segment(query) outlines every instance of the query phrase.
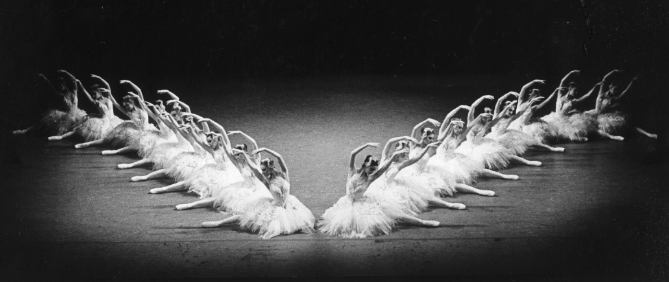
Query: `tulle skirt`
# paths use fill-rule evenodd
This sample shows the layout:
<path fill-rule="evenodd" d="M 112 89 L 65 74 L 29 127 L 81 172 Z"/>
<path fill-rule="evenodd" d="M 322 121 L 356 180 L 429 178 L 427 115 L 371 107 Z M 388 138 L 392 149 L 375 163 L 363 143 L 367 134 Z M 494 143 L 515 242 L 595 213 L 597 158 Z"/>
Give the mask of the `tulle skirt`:
<path fill-rule="evenodd" d="M 528 148 L 539 143 L 534 137 L 524 132 L 517 130 L 511 129 L 507 129 L 503 134 L 497 134 L 496 132 L 492 132 L 485 137 L 491 138 L 497 141 L 512 152 L 512 154 L 517 155 L 521 155 L 526 152 Z"/>
<path fill-rule="evenodd" d="M 335 205 L 327 209 L 322 216 L 318 224 L 319 230 L 326 234 L 334 236 L 339 236 L 347 238 L 364 238 L 370 236 L 389 234 L 395 225 L 402 217 L 416 214 L 407 210 L 401 203 L 402 200 L 395 195 L 387 193 L 374 194 L 362 196 L 354 201 L 351 196 L 347 195 L 340 198 Z"/>
<path fill-rule="evenodd" d="M 397 203 L 401 205 L 406 209 L 414 213 L 418 213 L 424 211 L 428 207 L 427 195 L 420 194 L 426 190 L 424 187 L 416 187 L 416 191 L 412 191 L 411 187 L 407 187 L 406 182 L 401 185 L 395 182 L 395 180 L 387 181 L 384 176 L 371 183 L 364 195 L 377 198 L 382 197 L 386 194 L 390 195 L 395 199 Z M 417 186 L 421 183 L 416 183 Z"/>
<path fill-rule="evenodd" d="M 288 195 L 285 200 L 283 206 L 277 206 L 272 198 L 257 196 L 247 202 L 243 212 L 237 214 L 240 216 L 239 225 L 243 228 L 249 229 L 254 232 L 258 232 L 261 238 L 268 239 L 281 234 L 292 234 L 297 232 L 310 233 L 314 231 L 315 218 L 309 209 L 300 202 L 297 198 L 292 195 Z"/>
<path fill-rule="evenodd" d="M 599 129 L 609 134 L 614 135 L 624 135 L 629 129 L 630 120 L 630 116 L 626 113 L 619 111 L 614 112 L 601 114 L 597 115 L 598 127 Z"/>
<path fill-rule="evenodd" d="M 167 162 L 166 173 L 168 176 L 176 181 L 180 181 L 184 180 L 188 177 L 194 172 L 206 164 L 213 164 L 214 162 L 212 158 L 207 158 L 207 155 L 200 154 L 193 152 L 182 152 L 176 156 L 171 159 Z"/>
<path fill-rule="evenodd" d="M 109 145 L 113 148 L 117 148 L 124 147 L 130 144 L 131 140 L 140 134 L 142 130 L 135 123 L 131 121 L 125 121 L 120 124 L 112 129 L 110 133 L 104 138 L 104 143 Z"/>
<path fill-rule="evenodd" d="M 82 122 L 86 119 L 87 113 L 79 108 L 74 108 L 67 112 L 53 109 L 48 110 L 45 114 L 39 121 L 36 126 L 37 132 L 50 135 L 50 136 L 63 134 L 71 131 Z"/>
<path fill-rule="evenodd" d="M 152 150 L 151 154 L 146 157 L 149 161 L 153 163 L 153 169 L 156 170 L 168 167 L 171 164 L 168 162 L 178 155 L 184 152 L 192 152 L 192 148 L 187 144 L 176 142 L 166 142 L 155 146 L 157 147 Z"/>
<path fill-rule="evenodd" d="M 513 129 L 521 131 L 531 136 L 538 142 L 544 144 L 549 144 L 550 142 L 557 141 L 559 138 L 558 128 L 552 124 L 540 119 L 532 119 L 529 124 L 521 124 L 519 119 L 511 123 L 508 129 Z"/>
<path fill-rule="evenodd" d="M 254 201 L 257 197 L 263 198 L 272 199 L 272 195 L 264 184 L 255 177 L 244 177 L 244 181 L 233 183 L 230 185 L 221 189 L 220 193 L 215 196 L 214 208 L 215 208 L 221 211 L 237 214 L 245 212 L 245 209 L 249 207 L 249 202 Z"/>
<path fill-rule="evenodd" d="M 150 129 L 148 130 L 144 130 L 138 137 L 132 139 L 129 145 L 133 148 L 137 149 L 137 153 L 141 158 L 149 156 L 152 152 L 154 148 L 163 143 L 168 142 L 177 142 L 176 137 L 172 139 L 163 137 L 159 130 Z"/>
<path fill-rule="evenodd" d="M 450 152 L 438 149 L 436 154 L 428 160 L 427 170 L 437 174 L 441 178 L 448 183 L 455 183 L 472 184 L 482 174 L 485 169 L 484 165 L 460 153 Z"/>
<path fill-rule="evenodd" d="M 74 129 L 75 134 L 80 137 L 86 142 L 92 141 L 104 138 L 117 126 L 124 121 L 115 116 L 105 117 L 97 117 L 87 116 L 89 117 Z"/>
<path fill-rule="evenodd" d="M 508 166 L 509 160 L 512 156 L 511 151 L 498 142 L 492 139 L 483 137 L 475 137 L 472 141 L 468 140 L 462 143 L 455 151 L 456 152 L 471 158 L 479 163 L 484 165 L 484 167 L 496 170 L 497 169 L 502 169 Z"/>
<path fill-rule="evenodd" d="M 553 112 L 541 118 L 541 119 L 557 129 L 557 140 L 564 140 L 579 141 L 583 138 L 587 137 L 589 133 L 596 129 L 596 121 L 586 114 L 574 114 L 570 116 L 564 116 Z"/>
<path fill-rule="evenodd" d="M 206 198 L 214 196 L 221 192 L 222 189 L 229 186 L 234 183 L 243 181 L 244 180 L 238 169 L 231 164 L 227 164 L 224 166 L 220 164 L 206 164 L 199 169 L 192 172 L 184 181 L 184 182 L 189 191 L 198 194 L 200 198 Z"/>

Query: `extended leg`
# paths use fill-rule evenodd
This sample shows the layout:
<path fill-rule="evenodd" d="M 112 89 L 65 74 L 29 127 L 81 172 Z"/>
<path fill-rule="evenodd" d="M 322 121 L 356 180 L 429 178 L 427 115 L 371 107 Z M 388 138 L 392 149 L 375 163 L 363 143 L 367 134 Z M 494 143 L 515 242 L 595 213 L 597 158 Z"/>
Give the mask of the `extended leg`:
<path fill-rule="evenodd" d="M 61 140 L 65 138 L 69 137 L 74 134 L 74 131 L 71 131 L 59 136 L 54 136 L 48 137 L 48 140 L 52 141 L 53 140 Z"/>
<path fill-rule="evenodd" d="M 441 224 L 437 221 L 429 220 L 423 220 L 413 216 L 405 215 L 401 217 L 400 216 L 399 220 L 406 223 L 421 226 L 428 226 L 435 227 L 440 225 Z"/>
<path fill-rule="evenodd" d="M 161 169 L 156 171 L 155 171 L 148 174 L 144 176 L 133 176 L 131 179 L 131 181 L 135 182 L 148 180 L 162 178 L 167 177 L 166 170 L 167 169 Z"/>
<path fill-rule="evenodd" d="M 25 134 L 34 129 L 35 126 L 34 125 L 27 128 L 28 129 L 21 130 L 17 130 L 13 131 L 13 133 L 14 135 Z"/>
<path fill-rule="evenodd" d="M 548 150 L 554 152 L 564 152 L 565 150 L 565 148 L 561 147 L 554 147 L 544 144 L 541 143 L 533 145 L 534 146 Z"/>
<path fill-rule="evenodd" d="M 215 203 L 215 198 L 212 197 L 204 199 L 200 200 L 186 204 L 180 204 L 176 206 L 177 211 L 178 210 L 182 210 L 198 208 L 213 207 L 214 201 Z"/>
<path fill-rule="evenodd" d="M 240 218 L 240 216 L 238 215 L 234 215 L 220 221 L 207 221 L 202 223 L 202 226 L 205 227 L 210 228 L 215 227 L 219 227 L 223 225 L 233 223 L 239 220 Z"/>
<path fill-rule="evenodd" d="M 611 135 L 608 133 L 600 129 L 598 132 L 601 136 L 607 138 L 618 141 L 624 141 L 624 137 L 620 136 Z"/>
<path fill-rule="evenodd" d="M 634 127 L 637 132 L 650 138 L 657 139 L 657 134 L 653 134 L 646 131 L 638 127 Z"/>
<path fill-rule="evenodd" d="M 182 181 L 176 183 L 160 188 L 154 188 L 149 191 L 150 194 L 155 194 L 171 192 L 183 191 L 187 190 L 187 188 L 184 182 Z"/>
<path fill-rule="evenodd" d="M 102 151 L 102 155 L 109 155 L 125 153 L 129 153 L 138 151 L 130 146 L 127 146 L 116 150 L 104 150 Z"/>
<path fill-rule="evenodd" d="M 442 208 L 456 209 L 460 209 L 461 210 L 466 208 L 467 207 L 463 204 L 459 203 L 450 203 L 437 198 L 433 199 L 430 199 L 428 202 L 429 205 Z"/>
<path fill-rule="evenodd" d="M 526 159 L 516 156 L 511 156 L 510 161 L 512 162 L 510 163 L 521 164 L 531 166 L 541 166 L 542 164 L 541 162 L 537 161 L 530 161 Z"/>
<path fill-rule="evenodd" d="M 150 161 L 146 159 L 142 159 L 133 163 L 127 164 L 118 164 L 117 167 L 121 169 L 133 168 L 136 167 L 152 163 Z"/>
<path fill-rule="evenodd" d="M 77 144 L 74 147 L 78 149 L 81 148 L 86 148 L 92 146 L 101 145 L 104 143 L 104 139 L 100 139 L 96 140 L 88 142 Z"/>
<path fill-rule="evenodd" d="M 487 169 L 486 169 L 482 172 L 481 176 L 487 178 L 496 178 L 510 180 L 515 180 L 519 179 L 519 176 L 517 175 L 510 175 L 504 174 L 494 171 Z"/>
<path fill-rule="evenodd" d="M 495 196 L 495 192 L 491 190 L 483 190 L 475 188 L 465 184 L 459 183 L 458 182 L 455 186 L 456 190 L 460 192 L 467 193 L 477 194 L 485 196 Z"/>

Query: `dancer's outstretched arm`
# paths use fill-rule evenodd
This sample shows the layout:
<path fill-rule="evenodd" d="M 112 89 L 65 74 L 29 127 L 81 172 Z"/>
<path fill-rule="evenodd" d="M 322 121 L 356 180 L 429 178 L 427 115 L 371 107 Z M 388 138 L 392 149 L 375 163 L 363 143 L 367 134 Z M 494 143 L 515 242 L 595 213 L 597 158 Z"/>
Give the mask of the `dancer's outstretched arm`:
<path fill-rule="evenodd" d="M 97 106 L 99 105 L 97 101 L 92 98 L 92 97 L 86 89 L 82 84 L 81 81 L 77 80 L 77 86 L 82 92 L 87 99 L 92 103 Z M 109 96 L 111 96 L 111 93 L 109 93 Z"/>
<path fill-rule="evenodd" d="M 417 155 L 401 163 L 398 167 L 398 171 L 399 171 L 407 167 L 412 165 L 417 162 L 424 157 L 424 156 L 430 149 L 434 148 L 436 149 L 442 143 L 440 142 L 433 142 L 428 145 Z M 396 152 L 394 153 L 398 153 L 400 152 Z"/>
<path fill-rule="evenodd" d="M 472 104 L 470 107 L 468 115 L 468 121 L 466 122 L 471 123 L 475 118 L 475 108 L 485 99 L 492 100 L 495 98 L 491 95 L 485 95 L 479 98 L 474 102 Z"/>
<path fill-rule="evenodd" d="M 284 179 L 289 182 L 290 182 L 289 176 L 289 172 L 286 164 L 282 156 L 278 153 L 272 150 L 263 147 L 255 150 L 251 153 L 255 155 L 260 153 L 261 152 L 265 152 L 273 156 L 277 159 L 280 166 L 284 175 Z"/>
<path fill-rule="evenodd" d="M 256 177 L 258 179 L 269 189 L 270 187 L 270 183 L 268 179 L 263 175 L 260 169 L 258 164 L 253 163 L 253 162 L 247 154 L 241 150 L 233 149 L 232 152 L 236 155 L 240 154 L 245 158 L 249 168 L 250 168 L 252 172 Z"/>
<path fill-rule="evenodd" d="M 531 81 L 522 87 L 518 97 L 518 105 L 520 105 L 524 103 L 527 99 L 527 92 L 531 86 L 538 83 L 539 84 L 545 84 L 545 80 L 540 80 L 536 79 L 536 80 Z"/>
<path fill-rule="evenodd" d="M 100 82 L 106 87 L 103 87 L 111 91 L 111 88 L 108 82 L 99 76 L 94 74 L 91 74 L 90 77 L 96 79 Z"/>
<path fill-rule="evenodd" d="M 593 87 L 589 92 L 582 96 L 578 98 L 576 98 L 572 100 L 572 104 L 577 104 L 583 101 L 589 97 L 594 93 L 596 88 L 600 87 L 601 89 L 602 82 L 598 82 L 598 83 L 593 86 Z"/>
<path fill-rule="evenodd" d="M 536 111 L 541 109 L 546 106 L 551 99 L 555 97 L 555 95 L 561 90 L 558 86 L 549 97 L 545 99 L 542 103 L 537 106 L 533 108 L 533 111 Z M 536 97 L 531 100 L 532 101 L 538 102 L 544 99 L 544 97 Z M 536 99 L 539 98 L 541 99 Z"/>
<path fill-rule="evenodd" d="M 411 137 L 417 139 L 421 138 L 421 131 L 424 126 L 428 123 L 431 123 L 433 126 L 438 127 L 440 126 L 440 123 L 433 119 L 429 118 L 419 123 L 415 126 L 414 127 L 412 131 Z"/>
<path fill-rule="evenodd" d="M 636 81 L 638 78 L 638 76 L 635 76 L 630 82 L 624 91 L 616 97 L 613 97 L 612 100 L 614 102 L 618 101 L 628 92 L 632 85 L 634 81 Z"/>
<path fill-rule="evenodd" d="M 191 112 L 187 112 L 189 113 L 182 113 L 183 116 L 190 116 L 192 117 L 199 122 L 201 120 L 205 118 Z M 210 132 L 210 129 L 208 123 L 200 123 L 200 125 L 202 128 L 201 130 L 205 132 L 206 133 Z"/>
<path fill-rule="evenodd" d="M 456 113 L 460 110 L 464 109 L 468 110 L 472 109 L 469 106 L 465 105 L 460 105 L 447 114 L 444 120 L 441 124 L 439 132 L 438 139 L 443 139 L 443 134 L 445 134 L 446 130 L 450 123 L 450 121 Z"/>
<path fill-rule="evenodd" d="M 76 95 L 78 85 L 77 87 L 76 83 L 77 79 L 70 73 L 66 71 L 61 69 L 62 70 L 57 70 L 57 73 L 62 76 L 69 81 L 64 85 L 67 91 Z"/>
<path fill-rule="evenodd" d="M 144 99 L 143 94 L 140 88 L 132 82 L 128 80 L 121 80 L 120 83 L 123 84 L 127 84 L 131 86 L 137 93 L 141 98 L 143 101 Z"/>
<path fill-rule="evenodd" d="M 177 100 L 178 102 L 179 98 L 179 97 L 170 91 L 168 90 L 158 90 L 157 93 L 160 94 L 168 94 L 172 99 L 173 100 Z"/>
<path fill-rule="evenodd" d="M 396 143 L 397 142 L 405 140 L 408 141 L 412 142 L 415 144 L 419 143 L 416 139 L 408 136 L 402 136 L 400 137 L 395 137 L 388 140 L 384 147 L 384 148 L 382 152 L 381 161 L 385 160 L 387 156 L 392 148 L 392 145 Z"/>
<path fill-rule="evenodd" d="M 496 104 L 494 111 L 493 118 L 497 117 L 499 114 L 502 107 L 504 101 L 508 96 L 512 95 L 516 96 L 516 99 L 519 95 L 519 93 L 512 91 L 511 91 L 498 98 Z"/>
<path fill-rule="evenodd" d="M 352 173 L 356 173 L 358 169 L 355 165 L 355 159 L 358 153 L 362 151 L 364 149 L 368 147 L 373 147 L 378 148 L 380 144 L 378 143 L 367 143 L 353 150 L 351 153 L 349 165 L 350 171 Z"/>
<path fill-rule="evenodd" d="M 575 74 L 579 74 L 580 72 L 580 70 L 573 70 L 567 74 L 561 81 L 559 85 L 559 89 L 557 93 L 556 106 L 555 110 L 558 111 L 560 106 L 562 95 L 562 89 L 566 89 L 564 86 L 564 85 L 569 77 Z"/>
<path fill-rule="evenodd" d="M 476 124 L 480 122 L 481 117 L 480 115 L 477 117 L 471 122 L 467 124 L 467 126 L 463 132 L 457 137 L 456 142 L 458 145 L 463 142 L 466 138 L 466 137 L 469 132 Z"/>
<path fill-rule="evenodd" d="M 200 122 L 205 121 L 212 125 L 214 128 L 219 130 L 219 131 L 223 136 L 224 141 L 224 145 L 230 150 L 231 148 L 230 141 L 227 132 L 224 128 L 224 127 L 212 120 L 208 118 L 204 118 L 200 120 Z"/>

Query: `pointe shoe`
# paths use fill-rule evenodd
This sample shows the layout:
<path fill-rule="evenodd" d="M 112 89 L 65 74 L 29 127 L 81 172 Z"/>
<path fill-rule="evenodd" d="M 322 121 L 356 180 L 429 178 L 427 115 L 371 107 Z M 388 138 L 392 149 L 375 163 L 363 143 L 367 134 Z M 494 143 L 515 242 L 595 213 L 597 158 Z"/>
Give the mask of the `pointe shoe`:
<path fill-rule="evenodd" d="M 653 139 L 657 139 L 657 134 L 649 134 L 648 137 Z"/>
<path fill-rule="evenodd" d="M 466 206 L 464 204 L 458 203 L 453 203 L 452 205 L 451 203 L 451 208 L 455 209 L 462 210 L 466 209 Z"/>
<path fill-rule="evenodd" d="M 147 180 L 143 177 L 141 176 L 133 176 L 132 178 L 131 176 L 131 181 L 135 182 Z"/>
<path fill-rule="evenodd" d="M 489 196 L 491 197 L 495 196 L 495 192 L 490 190 L 486 190 L 486 191 L 481 192 L 481 195 L 485 196 Z"/>
<path fill-rule="evenodd" d="M 178 210 L 184 210 L 189 209 L 189 205 L 187 204 L 178 204 L 180 205 L 176 205 L 175 209 Z"/>
<path fill-rule="evenodd" d="M 508 180 L 518 180 L 519 178 L 519 176 L 517 175 L 506 175 L 504 178 Z"/>
<path fill-rule="evenodd" d="M 104 155 L 112 155 L 113 153 L 113 151 L 109 150 L 105 150 L 101 151 L 101 154 Z"/>
<path fill-rule="evenodd" d="M 565 148 L 561 147 L 556 147 L 555 150 L 557 152 L 564 152 L 565 150 Z"/>
<path fill-rule="evenodd" d="M 624 137 L 620 136 L 611 136 L 610 138 L 613 140 L 620 141 L 624 141 Z"/>
<path fill-rule="evenodd" d="M 422 220 L 422 223 L 427 226 L 437 227 L 440 226 L 440 222 L 439 221 L 429 220 Z"/>
<path fill-rule="evenodd" d="M 52 137 L 48 137 L 49 142 L 50 141 L 59 140 L 63 139 L 59 136 L 50 136 Z"/>
<path fill-rule="evenodd" d="M 83 144 L 75 144 L 75 146 L 74 146 L 76 149 L 85 148 L 87 147 Z"/>
<path fill-rule="evenodd" d="M 220 225 L 216 222 L 208 221 L 209 222 L 204 222 L 202 223 L 202 227 L 213 228 L 213 227 L 217 227 Z"/>
<path fill-rule="evenodd" d="M 150 189 L 148 193 L 151 194 L 157 194 L 159 193 L 159 189 L 158 191 L 159 188 L 152 188 L 154 189 Z"/>
<path fill-rule="evenodd" d="M 128 164 L 119 164 L 116 166 L 120 169 L 126 169 L 132 167 Z"/>
<path fill-rule="evenodd" d="M 535 166 L 540 166 L 543 164 L 539 161 L 530 161 L 529 160 L 528 165 Z"/>

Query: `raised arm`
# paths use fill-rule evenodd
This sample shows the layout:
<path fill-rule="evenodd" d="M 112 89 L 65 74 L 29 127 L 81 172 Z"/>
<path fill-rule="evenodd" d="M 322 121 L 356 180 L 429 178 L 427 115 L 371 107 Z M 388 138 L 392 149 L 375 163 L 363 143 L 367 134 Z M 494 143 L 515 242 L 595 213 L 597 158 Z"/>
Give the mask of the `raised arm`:
<path fill-rule="evenodd" d="M 412 131 L 411 137 L 418 139 L 421 137 L 421 133 L 420 132 L 423 127 L 428 123 L 431 123 L 433 126 L 438 127 L 440 126 L 440 123 L 433 119 L 429 118 L 419 123 L 415 126 L 414 127 Z"/>
<path fill-rule="evenodd" d="M 404 136 L 400 137 L 396 137 L 389 139 L 385 145 L 383 150 L 382 152 L 381 161 L 385 160 L 387 155 L 389 154 L 393 144 L 397 142 L 405 140 L 408 141 L 414 142 L 414 144 L 418 143 L 418 141 L 414 138 L 407 136 Z"/>
<path fill-rule="evenodd" d="M 351 172 L 355 172 L 357 169 L 355 166 L 355 159 L 358 153 L 362 151 L 364 149 L 368 147 L 373 147 L 377 148 L 379 147 L 379 143 L 367 143 L 353 150 L 351 153 L 350 159 L 349 166 Z"/>
<path fill-rule="evenodd" d="M 165 94 L 169 95 L 172 99 L 173 100 L 177 100 L 178 102 L 179 98 L 179 97 L 173 93 L 168 90 L 158 90 L 157 93 L 160 94 Z"/>
<path fill-rule="evenodd" d="M 550 100 L 560 91 L 560 88 L 556 88 L 551 94 L 548 98 L 545 99 L 542 103 L 537 106 L 533 108 L 534 111 L 542 109 L 543 107 L 547 105 Z M 533 100 L 539 102 L 540 100 L 540 99 L 538 100 Z M 540 98 L 539 97 L 535 97 L 535 99 L 538 98 Z M 543 99 L 543 97 L 540 97 L 541 98 Z"/>
<path fill-rule="evenodd" d="M 620 100 L 627 92 L 628 92 L 632 85 L 635 80 L 637 80 L 638 76 L 635 76 L 630 82 L 626 88 L 621 94 L 616 97 L 615 97 L 611 100 L 616 101 Z"/>
<path fill-rule="evenodd" d="M 62 70 L 57 70 L 57 72 L 66 82 L 64 86 L 68 92 L 73 93 L 73 91 L 76 95 L 77 87 L 76 82 L 77 80 L 75 76 L 74 76 L 70 73 L 66 71 L 61 69 Z"/>
<path fill-rule="evenodd" d="M 499 114 L 499 115 L 494 116 L 492 120 L 486 124 L 480 132 L 479 134 L 484 135 L 488 132 L 488 130 L 496 125 L 504 116 L 503 114 Z M 517 103 L 517 101 L 512 101 L 512 102 L 505 106 L 505 107 L 502 112 L 503 113 L 504 113 Z"/>
<path fill-rule="evenodd" d="M 131 86 L 137 93 L 141 98 L 143 101 L 144 99 L 143 94 L 140 88 L 136 85 L 130 81 L 128 80 L 121 80 L 120 83 L 123 84 L 127 84 Z"/>
<path fill-rule="evenodd" d="M 224 127 L 212 120 L 208 118 L 204 118 L 199 121 L 201 122 L 207 122 L 213 126 L 214 128 L 219 130 L 219 131 L 223 136 L 224 140 L 224 144 L 227 148 L 229 151 L 231 148 L 231 146 L 229 138 L 227 132 L 224 128 Z"/>
<path fill-rule="evenodd" d="M 517 97 L 519 96 L 519 93 L 512 91 L 511 91 L 498 98 L 497 100 L 494 111 L 493 118 L 497 117 L 499 114 L 502 107 L 504 101 L 508 96 L 513 95 Z"/>
<path fill-rule="evenodd" d="M 285 178 L 286 181 L 290 182 L 289 176 L 289 172 L 286 164 L 282 156 L 278 153 L 272 150 L 265 148 L 260 148 L 258 149 L 253 151 L 252 154 L 257 154 L 264 151 L 265 152 L 273 156 L 277 159 L 280 166 L 284 174 Z"/>
<path fill-rule="evenodd" d="M 466 124 L 468 125 L 467 126 L 464 131 L 460 134 L 456 140 L 456 141 L 458 145 L 465 140 L 467 135 L 472 128 L 478 123 L 480 122 L 481 116 L 479 116 L 471 122 Z"/>
<path fill-rule="evenodd" d="M 459 110 L 466 109 L 468 110 L 472 108 L 466 105 L 460 105 L 447 114 L 445 118 L 440 127 L 438 138 L 438 139 L 442 138 L 442 136 L 446 131 L 450 123 L 450 121 L 455 115 Z"/>
<path fill-rule="evenodd" d="M 539 79 L 531 81 L 530 82 L 526 84 L 522 87 L 518 97 L 518 105 L 519 105 L 523 103 L 527 100 L 527 92 L 531 86 L 538 83 L 541 84 L 545 84 L 545 81 L 543 80 L 537 80 Z"/>
<path fill-rule="evenodd" d="M 82 84 L 81 81 L 77 80 L 77 86 L 88 100 L 95 105 L 98 105 L 98 102 L 93 99 L 86 89 Z M 111 92 L 110 95 L 108 96 L 111 96 Z"/>
<path fill-rule="evenodd" d="M 435 149 L 442 143 L 440 142 L 433 142 L 435 143 L 431 143 L 421 150 L 420 154 L 419 154 L 401 163 L 398 167 L 398 171 L 399 171 L 407 167 L 412 165 L 417 162 L 424 157 L 424 156 L 430 149 L 435 148 Z M 400 153 L 396 151 L 393 155 L 394 158 L 395 154 Z"/>
<path fill-rule="evenodd" d="M 468 121 L 466 122 L 471 123 L 475 118 L 475 109 L 484 99 L 488 99 L 491 100 L 495 98 L 491 95 L 485 95 L 475 100 L 470 107 L 468 115 Z"/>
<path fill-rule="evenodd" d="M 583 101 L 589 97 L 594 93 L 596 88 L 601 87 L 602 83 L 600 82 L 599 82 L 593 86 L 593 87 L 589 92 L 582 96 L 578 98 L 572 100 L 572 104 L 575 104 L 579 103 Z"/>
<path fill-rule="evenodd" d="M 232 152 L 236 155 L 241 154 L 245 158 L 248 165 L 252 172 L 268 189 L 270 188 L 270 184 L 268 180 L 262 173 L 258 165 L 254 163 L 253 162 L 247 154 L 240 150 L 233 149 Z"/>

